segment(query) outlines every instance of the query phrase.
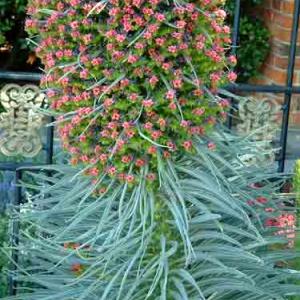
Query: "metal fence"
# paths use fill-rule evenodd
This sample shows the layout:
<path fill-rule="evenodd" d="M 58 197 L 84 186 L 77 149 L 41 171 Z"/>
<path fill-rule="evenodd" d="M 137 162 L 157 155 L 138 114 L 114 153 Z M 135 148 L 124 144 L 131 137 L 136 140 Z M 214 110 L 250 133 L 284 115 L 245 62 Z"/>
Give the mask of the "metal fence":
<path fill-rule="evenodd" d="M 266 85 L 244 84 L 231 84 L 225 88 L 231 92 L 239 93 L 243 92 L 284 94 L 284 102 L 282 106 L 282 122 L 280 136 L 280 150 L 278 160 L 278 171 L 283 172 L 285 168 L 289 122 L 289 118 L 292 96 L 295 94 L 300 94 L 300 86 L 294 86 L 293 80 L 299 24 L 300 6 L 300 0 L 295 0 L 292 31 L 291 35 L 288 66 L 287 71 L 287 79 L 285 85 Z M 22 191 L 18 183 L 22 178 L 23 173 L 35 164 L 31 163 L 0 162 L 0 171 L 11 171 L 15 173 L 15 187 L 13 204 L 17 207 L 22 203 Z M 14 72 L 4 71 L 0 71 L 0 83 L 6 83 L 10 82 L 17 83 L 33 83 L 38 84 L 41 78 L 41 74 L 35 73 Z M 235 55 L 239 42 L 239 32 L 241 9 L 241 0 L 236 0 L 233 31 L 233 47 L 232 51 Z M 46 144 L 43 149 L 47 152 L 44 164 L 51 164 L 53 159 L 53 150 L 54 130 L 52 126 L 47 128 Z M 10 267 L 9 286 L 9 295 L 15 295 L 17 291 L 16 283 L 14 279 L 14 275 L 16 271 L 16 266 L 12 263 Z M 19 242 L 18 236 L 19 228 L 19 224 L 18 220 L 12 220 L 11 244 L 16 247 Z M 18 254 L 16 250 L 12 250 L 12 258 L 16 263 L 18 260 Z M 229 117 L 228 124 L 232 126 L 232 117 Z M 36 165 L 42 168 L 43 163 Z"/>

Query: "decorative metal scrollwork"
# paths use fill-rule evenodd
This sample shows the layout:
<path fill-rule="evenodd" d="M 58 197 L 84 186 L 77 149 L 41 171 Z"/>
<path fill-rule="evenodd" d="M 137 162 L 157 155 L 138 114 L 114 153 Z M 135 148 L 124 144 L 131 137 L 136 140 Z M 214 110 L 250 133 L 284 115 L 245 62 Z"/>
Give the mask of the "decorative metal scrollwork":
<path fill-rule="evenodd" d="M 256 164 L 267 163 L 267 164 L 273 162 L 275 157 L 274 150 L 272 146 L 272 142 L 276 134 L 276 130 L 278 129 L 278 124 L 277 120 L 280 107 L 277 102 L 273 99 L 258 99 L 248 98 L 239 103 L 239 115 L 241 123 L 237 125 L 237 129 L 239 134 L 244 135 L 250 135 L 252 140 L 256 141 L 257 146 L 260 150 L 260 157 L 255 156 L 255 157 L 252 156 L 246 159 L 248 163 L 252 163 Z"/>
<path fill-rule="evenodd" d="M 1 133 L 0 138 L 0 151 L 7 156 L 13 156 L 20 155 L 26 157 L 33 157 L 38 154 L 42 147 L 41 137 L 39 131 L 42 125 L 43 117 L 36 109 L 41 107 L 45 101 L 45 94 L 41 93 L 38 87 L 34 85 L 28 85 L 20 86 L 16 84 L 7 84 L 0 90 L 0 101 L 5 111 L 0 114 L 0 129 Z"/>

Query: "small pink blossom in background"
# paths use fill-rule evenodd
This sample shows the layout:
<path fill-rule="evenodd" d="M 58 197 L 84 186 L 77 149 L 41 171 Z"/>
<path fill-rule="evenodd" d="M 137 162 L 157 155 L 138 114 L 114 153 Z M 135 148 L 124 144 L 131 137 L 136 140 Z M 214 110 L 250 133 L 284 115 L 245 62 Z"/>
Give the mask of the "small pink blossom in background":
<path fill-rule="evenodd" d="M 173 79 L 173 84 L 174 88 L 180 89 L 181 88 L 183 84 L 181 79 L 175 79 L 174 81 Z"/>
<path fill-rule="evenodd" d="M 209 150 L 215 150 L 216 148 L 216 144 L 212 142 L 209 142 L 207 146 Z"/>
<path fill-rule="evenodd" d="M 172 53 L 176 53 L 177 51 L 177 47 L 175 46 L 169 46 L 168 49 L 169 52 Z"/>
<path fill-rule="evenodd" d="M 128 60 L 129 63 L 136 63 L 138 60 L 138 56 L 133 55 L 129 55 Z"/>
<path fill-rule="evenodd" d="M 186 150 L 190 150 L 192 147 L 192 141 L 188 140 L 188 141 L 183 142 L 182 146 L 183 144 L 183 146 Z"/>
<path fill-rule="evenodd" d="M 235 82 L 237 78 L 237 74 L 235 72 L 231 71 L 230 71 L 227 76 L 228 78 L 231 82 Z"/>
<path fill-rule="evenodd" d="M 134 175 L 129 174 L 127 175 L 126 176 L 126 181 L 129 183 L 133 183 L 135 179 Z"/>
<path fill-rule="evenodd" d="M 172 110 L 173 110 L 173 111 L 177 109 L 176 103 L 175 102 L 171 102 L 168 107 Z"/>
<path fill-rule="evenodd" d="M 114 176 L 116 174 L 117 170 L 114 166 L 112 166 L 107 169 L 107 173 L 112 176 Z"/>
<path fill-rule="evenodd" d="M 151 173 L 147 174 L 146 178 L 150 181 L 154 181 L 156 179 L 156 175 L 154 173 Z"/>
<path fill-rule="evenodd" d="M 228 57 L 229 62 L 233 64 L 234 66 L 235 64 L 236 66 L 237 60 L 236 56 L 232 55 Z"/>
<path fill-rule="evenodd" d="M 166 94 L 166 99 L 171 100 L 173 100 L 175 97 L 175 91 L 173 90 L 169 90 Z"/>
<path fill-rule="evenodd" d="M 151 99 L 146 99 L 148 100 L 143 100 L 143 105 L 146 107 L 152 107 L 154 105 L 154 101 Z"/>
<path fill-rule="evenodd" d="M 89 174 L 92 176 L 98 176 L 99 175 L 99 171 L 98 168 L 94 167 L 95 168 L 92 168 L 89 170 Z"/>
<path fill-rule="evenodd" d="M 122 157 L 121 161 L 126 164 L 130 163 L 132 161 L 132 157 L 128 155 L 126 155 Z"/>
<path fill-rule="evenodd" d="M 158 151 L 157 150 L 155 146 L 150 146 L 148 149 L 148 153 L 150 154 L 154 154 Z"/>

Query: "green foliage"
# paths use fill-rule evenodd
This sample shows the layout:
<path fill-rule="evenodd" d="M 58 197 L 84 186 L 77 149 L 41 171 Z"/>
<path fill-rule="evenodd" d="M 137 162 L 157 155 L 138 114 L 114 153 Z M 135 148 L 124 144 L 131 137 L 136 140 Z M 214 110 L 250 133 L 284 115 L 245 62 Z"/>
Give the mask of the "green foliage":
<path fill-rule="evenodd" d="M 183 157 L 175 161 L 159 161 L 159 172 L 161 180 L 161 187 L 152 191 L 145 188 L 145 180 L 141 178 L 138 186 L 130 190 L 126 184 L 103 178 L 109 187 L 105 194 L 97 197 L 92 196 L 92 188 L 86 176 L 79 176 L 78 170 L 67 166 L 52 166 L 54 177 L 48 178 L 40 174 L 32 174 L 39 184 L 27 186 L 28 192 L 32 190 L 41 192 L 32 199 L 38 204 L 20 217 L 31 226 L 21 234 L 21 248 L 34 266 L 20 271 L 19 280 L 29 282 L 34 285 L 29 294 L 26 289 L 14 299 L 23 300 L 59 299 L 64 300 L 124 299 L 129 300 L 176 299 L 253 300 L 288 299 L 287 295 L 299 294 L 300 288 L 283 282 L 297 276 L 288 270 L 275 267 L 278 262 L 296 257 L 292 251 L 271 250 L 268 246 L 286 242 L 283 238 L 273 235 L 273 229 L 262 226 L 266 217 L 264 206 L 255 208 L 248 205 L 247 200 L 265 196 L 275 209 L 279 204 L 276 194 L 285 178 L 274 180 L 274 175 L 267 170 L 253 166 L 245 166 L 238 158 L 250 152 L 254 155 L 258 155 L 254 142 L 230 134 L 222 129 L 209 137 L 218 146 L 214 152 L 208 150 L 203 140 L 197 139 L 197 155 Z M 260 187 L 250 188 L 256 182 L 265 182 Z"/>
<path fill-rule="evenodd" d="M 300 160 L 297 160 L 295 165 L 293 181 L 293 190 L 295 194 L 296 208 L 297 222 L 296 224 L 299 229 L 300 217 Z M 298 231 L 296 233 L 295 250 L 300 253 L 300 235 Z M 291 267 L 295 269 L 300 271 L 300 259 L 298 258 L 291 262 Z M 292 300 L 300 300 L 300 296 L 296 296 L 291 299 Z M 297 280 L 298 285 L 300 285 L 300 280 Z"/>
<path fill-rule="evenodd" d="M 7 267 L 7 265 L 8 261 L 6 256 L 2 254 L 0 256 L 0 298 L 4 297 L 6 295 L 7 291 L 7 277 L 5 272 L 4 272 Z M 7 235 L 8 227 L 8 218 L 6 214 L 2 213 L 1 215 L 0 213 L 0 250 L 3 246 L 3 248 L 7 245 L 8 239 L 8 233 Z"/>
<path fill-rule="evenodd" d="M 241 1 L 241 8 L 240 31 L 239 30 L 240 37 L 240 46 L 237 50 L 238 61 L 237 68 L 239 82 L 246 82 L 250 79 L 260 75 L 260 69 L 270 50 L 270 42 L 269 44 L 270 33 L 264 24 L 263 21 L 259 19 L 253 11 L 253 6 L 263 3 L 262 0 L 247 0 Z M 226 8 L 229 14 L 229 21 L 233 23 L 235 0 L 231 0 L 226 4 Z"/>
<path fill-rule="evenodd" d="M 1 47 L 0 56 L 0 68 L 5 69 L 21 71 L 31 71 L 39 66 L 39 62 L 32 53 L 32 45 L 29 44 L 27 40 L 27 34 L 24 29 L 26 13 L 27 0 L 0 0 L 0 49 Z"/>
<path fill-rule="evenodd" d="M 25 14 L 26 10 L 27 0 L 0 0 L 0 45 L 5 44 L 3 43 L 9 42 L 10 37 L 7 36 L 10 31 L 20 24 L 25 18 Z M 18 42 L 24 43 L 24 40 L 20 41 Z"/>

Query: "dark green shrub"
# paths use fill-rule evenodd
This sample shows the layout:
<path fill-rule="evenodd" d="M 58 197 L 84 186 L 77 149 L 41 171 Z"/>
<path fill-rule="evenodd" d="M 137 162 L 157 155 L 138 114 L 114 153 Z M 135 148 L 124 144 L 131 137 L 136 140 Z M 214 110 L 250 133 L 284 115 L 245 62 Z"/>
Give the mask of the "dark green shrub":
<path fill-rule="evenodd" d="M 27 35 L 24 30 L 24 26 L 26 15 L 26 10 L 27 0 L 0 0 L 0 69 L 19 70 L 29 70 L 37 66 L 35 57 L 32 53 L 31 48 L 27 40 L 26 41 Z"/>
<path fill-rule="evenodd" d="M 270 42 L 269 44 L 270 33 L 264 24 L 263 21 L 258 18 L 256 12 L 258 11 L 253 9 L 254 6 L 262 3 L 262 0 L 241 1 L 241 15 L 239 37 L 240 38 L 239 43 L 240 46 L 237 50 L 238 61 L 237 68 L 239 82 L 247 82 L 250 78 L 254 78 L 260 74 L 260 69 L 270 50 Z M 235 0 L 231 0 L 227 2 L 226 8 L 229 14 L 229 21 L 233 23 L 235 3 Z"/>

